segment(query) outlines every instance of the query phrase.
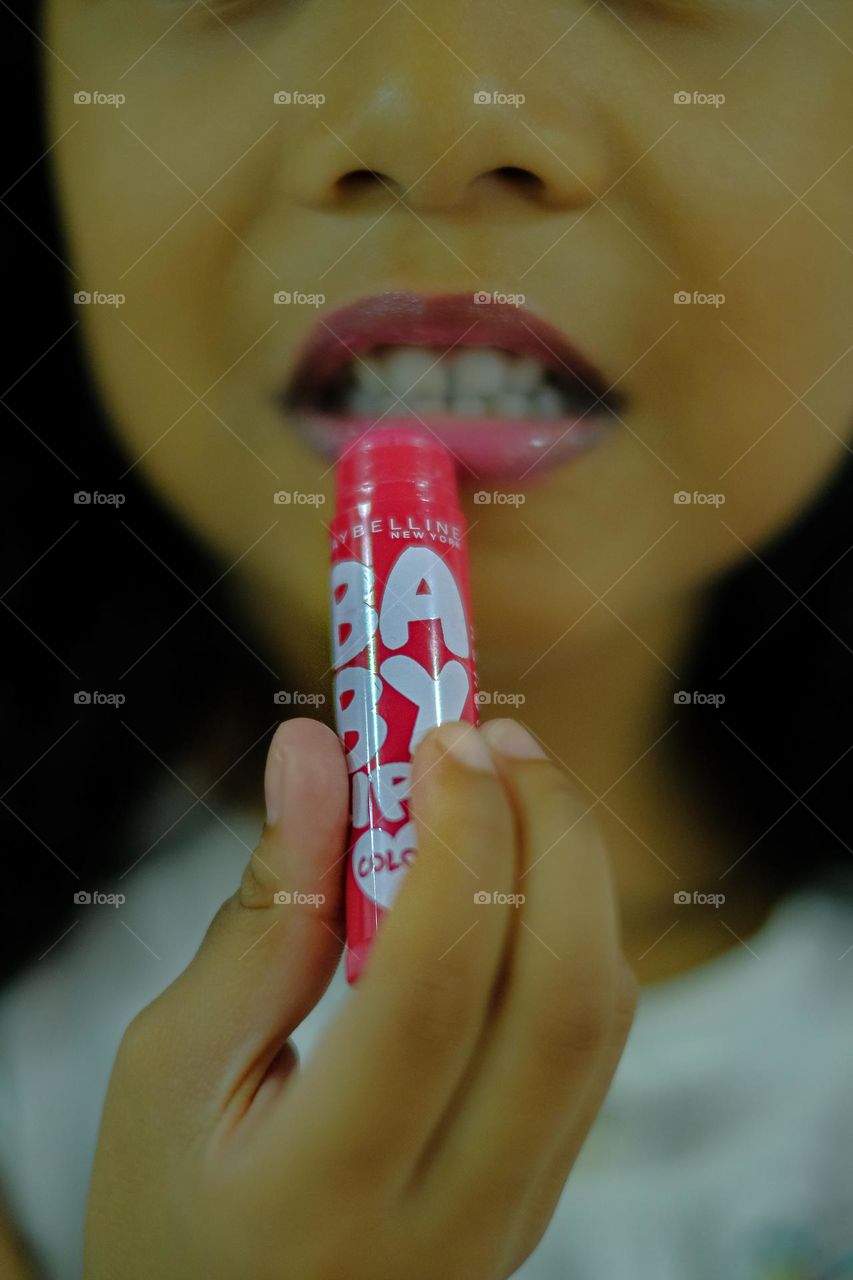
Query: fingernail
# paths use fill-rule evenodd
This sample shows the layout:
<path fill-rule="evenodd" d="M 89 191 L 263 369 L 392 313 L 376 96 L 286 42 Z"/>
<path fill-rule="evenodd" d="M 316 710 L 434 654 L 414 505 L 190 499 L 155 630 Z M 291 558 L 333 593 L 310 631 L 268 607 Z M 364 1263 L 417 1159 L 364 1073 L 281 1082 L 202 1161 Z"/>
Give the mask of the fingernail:
<path fill-rule="evenodd" d="M 441 748 L 465 766 L 483 771 L 495 772 L 491 754 L 473 725 L 460 722 L 449 722 L 439 727 L 436 733 L 436 741 Z"/>
<path fill-rule="evenodd" d="M 502 754 L 511 758 L 548 759 L 547 755 L 534 737 L 519 723 L 510 719 L 500 719 L 489 722 L 483 726 L 483 733 L 488 743 Z"/>
<path fill-rule="evenodd" d="M 283 810 L 283 798 L 285 781 L 284 774 L 286 766 L 286 753 L 276 743 L 277 733 L 273 739 L 268 755 L 265 770 L 264 785 L 267 825 L 272 826 L 281 818 Z"/>

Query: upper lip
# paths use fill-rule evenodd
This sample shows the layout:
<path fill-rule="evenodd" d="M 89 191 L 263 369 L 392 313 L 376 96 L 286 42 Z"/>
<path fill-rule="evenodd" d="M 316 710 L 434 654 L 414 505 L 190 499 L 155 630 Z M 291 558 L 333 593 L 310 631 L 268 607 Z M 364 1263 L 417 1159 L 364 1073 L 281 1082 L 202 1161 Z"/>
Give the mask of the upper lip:
<path fill-rule="evenodd" d="M 566 384 L 613 410 L 617 398 L 600 371 L 559 330 L 523 306 L 510 303 L 476 302 L 474 294 L 434 295 L 390 291 L 366 297 L 323 316 L 309 334 L 297 361 L 285 396 L 289 407 L 315 404 L 329 381 L 363 353 L 380 345 L 412 345 L 443 348 L 489 346 L 521 356 L 532 356 Z"/>

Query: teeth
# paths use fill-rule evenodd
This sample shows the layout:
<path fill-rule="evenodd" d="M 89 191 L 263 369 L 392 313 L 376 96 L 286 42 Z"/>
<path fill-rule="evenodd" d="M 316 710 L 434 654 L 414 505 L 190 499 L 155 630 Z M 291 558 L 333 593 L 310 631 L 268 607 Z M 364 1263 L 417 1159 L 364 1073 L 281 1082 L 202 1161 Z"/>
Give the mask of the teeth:
<path fill-rule="evenodd" d="M 458 352 L 447 358 L 450 377 L 450 386 L 452 394 L 464 396 L 494 396 L 502 392 L 506 385 L 506 373 L 509 359 L 496 351 L 487 349 L 469 349 Z"/>
<path fill-rule="evenodd" d="M 471 396 L 453 395 L 448 402 L 448 412 L 460 417 L 471 418 L 485 417 L 488 412 L 488 404 L 485 398 L 481 396 Z"/>
<path fill-rule="evenodd" d="M 354 361 L 350 369 L 351 379 L 344 393 L 344 413 L 362 417 L 399 416 L 441 414 L 470 418 L 493 416 L 510 419 L 554 419 L 565 415 L 569 408 L 568 398 L 546 379 L 546 369 L 533 357 L 519 357 L 492 348 L 470 348 L 444 352 L 440 349 L 421 347 L 391 347 L 376 350 Z"/>
<path fill-rule="evenodd" d="M 514 392 L 523 392 L 528 393 L 537 389 L 542 382 L 543 371 L 539 363 L 531 357 L 524 357 L 518 359 L 508 367 L 506 384 L 508 389 Z"/>
<path fill-rule="evenodd" d="M 411 395 L 419 399 L 437 398 L 442 399 L 446 396 L 447 374 L 440 360 L 440 353 L 417 347 L 406 348 L 402 347 L 393 350 L 381 360 L 376 359 L 373 366 L 378 375 L 397 396 L 404 396 L 411 391 Z"/>
<path fill-rule="evenodd" d="M 559 391 L 553 387 L 544 387 L 537 391 L 533 398 L 538 417 L 549 419 L 555 419 L 561 417 L 565 410 L 565 402 Z"/>
<path fill-rule="evenodd" d="M 400 401 L 396 408 L 403 416 L 407 416 L 408 410 L 421 416 L 444 414 L 448 412 L 447 402 L 443 399 L 417 399 L 411 397 L 407 406 L 406 401 Z"/>
<path fill-rule="evenodd" d="M 513 419 L 523 419 L 529 416 L 534 402 L 531 396 L 520 393 L 504 391 L 492 398 L 492 406 L 496 416 Z"/>
<path fill-rule="evenodd" d="M 350 413 L 356 416 L 372 416 L 376 410 L 377 398 L 366 388 L 360 387 L 350 392 L 348 399 L 348 408 Z"/>

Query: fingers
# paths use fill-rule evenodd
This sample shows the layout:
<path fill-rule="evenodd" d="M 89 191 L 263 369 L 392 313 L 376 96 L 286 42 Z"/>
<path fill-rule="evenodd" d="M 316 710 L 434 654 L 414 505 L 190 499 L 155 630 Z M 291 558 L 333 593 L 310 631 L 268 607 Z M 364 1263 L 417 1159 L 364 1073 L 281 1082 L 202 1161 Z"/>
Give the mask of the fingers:
<path fill-rule="evenodd" d="M 614 893 L 606 853 L 585 803 L 574 791 L 563 772 L 549 762 L 519 726 L 504 721 L 485 726 L 483 734 L 493 749 L 519 821 L 521 865 L 517 889 L 525 898 L 519 907 L 516 933 L 500 1007 L 489 1028 L 465 1085 L 448 1110 L 428 1168 L 421 1172 L 421 1185 L 445 1196 L 450 1212 L 466 1221 L 500 1205 L 513 1214 L 529 1185 L 553 1156 L 560 1140 L 583 1125 L 583 1099 L 592 1092 L 607 1050 L 613 1024 L 621 955 Z"/>
<path fill-rule="evenodd" d="M 475 892 L 484 884 L 510 892 L 516 875 L 514 821 L 510 802 L 475 728 L 453 721 L 426 735 L 414 759 L 412 809 L 418 832 L 418 852 L 392 910 L 384 917 L 365 969 L 347 1005 L 315 1050 L 310 1069 L 294 1082 L 283 1104 L 289 1109 L 282 1121 L 290 1144 L 297 1140 L 300 1122 L 307 1145 L 335 1150 L 338 1169 L 406 1178 L 464 1072 L 484 1026 L 508 938 L 510 907 L 483 913 L 475 902 Z"/>
<path fill-rule="evenodd" d="M 566 1127 L 558 1128 L 554 1151 L 543 1150 L 541 1171 L 531 1179 L 519 1203 L 519 1222 L 506 1274 L 514 1274 L 537 1245 L 548 1226 L 565 1187 L 566 1182 L 605 1100 L 626 1044 L 636 1009 L 639 983 L 627 963 L 623 961 L 618 972 L 614 1008 L 608 1041 L 590 1081 L 581 1098 L 578 1112 L 571 1116 Z"/>
<path fill-rule="evenodd" d="M 232 1095 L 234 1084 L 255 1067 L 260 1076 L 290 1033 L 316 1004 L 331 978 L 343 945 L 342 889 L 348 802 L 348 779 L 343 750 L 333 730 L 317 721 L 296 718 L 279 725 L 270 745 L 265 775 L 268 821 L 236 893 L 220 908 L 191 964 L 153 1007 L 163 1019 L 171 1013 L 187 1072 Z"/>

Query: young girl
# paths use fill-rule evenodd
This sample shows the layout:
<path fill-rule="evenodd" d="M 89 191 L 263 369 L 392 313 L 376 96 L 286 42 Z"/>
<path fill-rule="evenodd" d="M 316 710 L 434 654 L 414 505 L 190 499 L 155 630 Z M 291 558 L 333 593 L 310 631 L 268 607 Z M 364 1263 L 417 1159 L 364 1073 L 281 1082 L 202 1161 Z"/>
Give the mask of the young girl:
<path fill-rule="evenodd" d="M 2 196 L 5 244 L 18 269 L 5 348 L 5 711 L 6 984 L 0 1005 L 0 1166 L 3 1276 L 67 1280 L 446 1280 L 836 1279 L 853 1275 L 853 1026 L 850 768 L 853 667 L 850 405 L 853 400 L 853 13 L 847 0 L 529 0 L 524 5 L 430 0 L 48 0 L 5 10 L 8 168 Z M 340 969 L 348 791 L 329 678 L 327 569 L 332 467 L 316 428 L 320 411 L 340 425 L 357 409 L 380 421 L 391 409 L 455 440 L 470 546 L 483 730 L 452 722 L 426 736 L 412 765 L 418 854 L 356 987 Z M 308 341 L 342 341 L 341 315 L 382 339 L 357 348 L 341 382 L 293 395 Z M 480 466 L 466 451 L 478 429 L 519 443 L 524 465 Z M 502 335 L 484 343 L 476 309 L 501 319 Z M 439 308 L 454 319 L 450 339 L 424 325 Z"/>

